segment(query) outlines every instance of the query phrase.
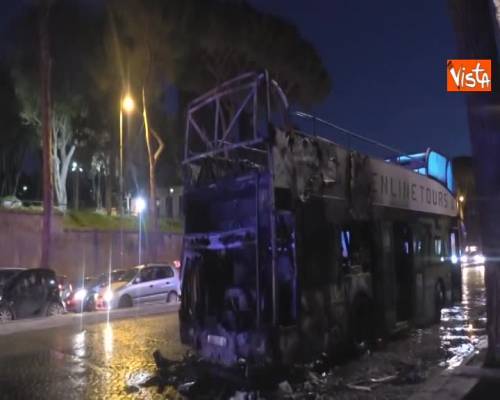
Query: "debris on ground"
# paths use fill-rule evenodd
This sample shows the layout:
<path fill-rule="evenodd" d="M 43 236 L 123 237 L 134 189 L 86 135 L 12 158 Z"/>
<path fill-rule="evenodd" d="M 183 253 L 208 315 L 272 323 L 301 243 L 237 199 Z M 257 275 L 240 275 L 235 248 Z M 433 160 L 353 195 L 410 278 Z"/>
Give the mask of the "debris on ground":
<path fill-rule="evenodd" d="M 291 395 L 293 394 L 293 390 L 291 386 L 288 381 L 284 381 L 280 383 L 279 382 L 278 387 L 279 391 L 284 395 Z"/>
<path fill-rule="evenodd" d="M 363 353 L 356 358 L 332 362 L 325 353 L 311 363 L 294 365 L 284 373 L 274 369 L 271 377 L 265 376 L 275 382 L 268 387 L 248 383 L 244 379 L 229 382 L 225 377 L 215 378 L 200 367 L 203 361 L 189 354 L 179 361 L 174 361 L 164 358 L 158 350 L 153 354 L 157 367 L 157 374 L 134 388 L 127 388 L 127 393 L 135 393 L 137 387 L 156 386 L 159 392 L 166 390 L 177 393 L 178 397 L 172 396 L 168 398 L 238 400 L 270 400 L 274 399 L 293 400 L 372 400 L 380 398 L 389 398 L 397 400 L 407 399 L 435 372 L 441 370 L 438 366 L 443 356 L 439 351 L 439 342 L 430 342 L 423 345 L 423 339 L 436 337 L 423 331 L 416 335 L 393 342 L 377 342 L 378 352 L 362 346 Z"/>
<path fill-rule="evenodd" d="M 387 383 L 393 381 L 397 379 L 397 375 L 391 375 L 387 376 L 378 378 L 370 378 L 370 382 L 375 383 Z"/>
<path fill-rule="evenodd" d="M 365 391 L 369 392 L 373 389 L 372 388 L 368 386 L 364 386 L 352 384 L 346 384 L 346 387 L 349 389 L 354 390 Z"/>
<path fill-rule="evenodd" d="M 324 400 L 332 398 L 351 399 L 372 399 L 385 387 L 403 393 L 412 392 L 402 388 L 419 384 L 427 379 L 429 366 L 418 358 L 404 358 L 399 355 L 377 352 L 373 353 L 365 352 L 364 356 L 350 361 L 347 365 L 335 366 L 323 355 L 313 363 L 292 367 L 286 380 L 276 381 L 273 389 L 257 390 L 247 385 L 210 377 L 199 368 L 200 360 L 188 354 L 182 361 L 172 361 L 162 356 L 158 350 L 153 355 L 157 368 L 157 374 L 135 386 L 126 388 L 127 393 L 136 393 L 139 387 L 157 386 L 158 392 L 163 393 L 166 388 L 178 394 L 179 398 L 196 399 L 252 400 L 275 399 L 310 400 Z M 360 393 L 357 395 L 349 395 L 349 393 Z"/>

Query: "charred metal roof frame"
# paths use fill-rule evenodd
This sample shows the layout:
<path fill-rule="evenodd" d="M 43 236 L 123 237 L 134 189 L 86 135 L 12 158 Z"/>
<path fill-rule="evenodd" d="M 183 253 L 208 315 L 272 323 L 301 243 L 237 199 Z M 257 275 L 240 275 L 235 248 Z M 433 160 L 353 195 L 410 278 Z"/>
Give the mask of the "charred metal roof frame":
<path fill-rule="evenodd" d="M 210 91 L 192 101 L 188 106 L 185 139 L 184 164 L 194 163 L 204 158 L 222 155 L 227 157 L 229 153 L 239 150 L 264 154 L 268 152 L 265 145 L 269 136 L 267 123 L 271 121 L 271 107 L 284 109 L 282 114 L 285 119 L 288 108 L 288 100 L 276 81 L 269 79 L 267 72 L 259 73 L 252 72 L 243 74 L 218 86 Z M 242 127 L 242 121 L 247 123 L 247 127 Z"/>
<path fill-rule="evenodd" d="M 344 135 L 349 136 L 364 142 L 375 146 L 388 151 L 392 153 L 411 158 L 411 156 L 404 152 L 396 148 L 389 146 L 377 141 L 358 134 L 347 129 L 339 126 L 331 122 L 307 113 L 300 111 L 296 111 L 292 114 L 300 118 L 307 119 L 313 121 L 313 123 L 318 122 L 324 125 L 334 129 L 340 132 Z"/>
<path fill-rule="evenodd" d="M 315 124 L 316 122 L 335 129 L 345 135 L 377 147 L 395 154 L 396 156 L 384 159 L 386 162 L 393 163 L 435 180 L 448 189 L 451 193 L 455 193 L 455 184 L 453 176 L 452 163 L 449 159 L 442 154 L 429 148 L 424 152 L 413 154 L 406 153 L 398 149 L 358 134 L 326 120 L 304 112 L 296 111 L 292 115 L 305 119 L 311 120 L 314 124 L 313 129 L 313 136 L 318 139 L 329 140 L 315 135 Z M 302 134 L 311 136 L 309 133 L 299 132 Z"/>

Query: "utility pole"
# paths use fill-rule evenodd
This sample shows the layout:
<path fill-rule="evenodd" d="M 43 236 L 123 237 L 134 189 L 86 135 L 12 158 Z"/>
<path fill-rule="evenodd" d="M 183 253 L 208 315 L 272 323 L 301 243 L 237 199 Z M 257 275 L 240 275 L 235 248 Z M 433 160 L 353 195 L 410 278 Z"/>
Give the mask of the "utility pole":
<path fill-rule="evenodd" d="M 80 177 L 81 167 L 75 167 L 77 168 L 73 171 L 74 173 L 73 180 L 74 184 L 73 193 L 73 206 L 74 210 L 78 210 L 79 208 L 79 201 Z"/>
<path fill-rule="evenodd" d="M 492 93 L 465 93 L 468 114 L 470 135 L 474 160 L 474 165 L 480 217 L 483 252 L 486 257 L 486 266 L 485 278 L 487 301 L 487 316 L 488 350 L 486 358 L 486 365 L 500 367 L 500 237 L 500 208 L 497 203 L 500 196 L 500 165 L 497 160 L 500 149 L 500 89 L 498 61 L 498 22 L 494 13 L 495 5 L 493 0 L 449 0 L 450 9 L 457 39 L 459 59 L 490 59 L 492 63 Z"/>
<path fill-rule="evenodd" d="M 50 8 L 50 0 L 42 0 L 40 10 L 40 24 L 39 28 L 40 44 L 40 61 L 41 99 L 42 129 L 43 161 L 43 216 L 42 239 L 42 248 L 40 266 L 42 268 L 48 268 L 50 264 L 51 230 L 51 225 L 53 194 L 52 130 L 51 123 L 51 65 L 49 43 L 49 33 L 48 28 Z"/>

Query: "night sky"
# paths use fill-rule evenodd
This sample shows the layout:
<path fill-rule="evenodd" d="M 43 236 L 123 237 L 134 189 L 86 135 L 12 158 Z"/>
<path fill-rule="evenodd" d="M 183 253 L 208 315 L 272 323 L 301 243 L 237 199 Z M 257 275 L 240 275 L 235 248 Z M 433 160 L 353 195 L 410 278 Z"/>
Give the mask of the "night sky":
<path fill-rule="evenodd" d="M 315 114 L 361 134 L 409 152 L 420 151 L 430 146 L 450 156 L 470 154 L 470 148 L 464 98 L 461 94 L 445 92 L 446 60 L 455 57 L 455 43 L 446 1 L 427 0 L 415 1 L 386 0 L 381 2 L 336 0 L 303 1 L 299 0 L 250 0 L 259 9 L 281 16 L 297 25 L 304 36 L 316 46 L 330 73 L 333 81 L 332 92 L 325 102 L 314 108 Z M 17 11 L 21 2 L 0 0 L 3 10 L 0 20 L 0 26 L 5 27 L 5 19 Z"/>
<path fill-rule="evenodd" d="M 446 0 L 403 1 L 399 0 L 369 1 L 324 0 L 312 1 L 288 0 L 250 0 L 258 8 L 283 17 L 298 25 L 305 38 L 314 43 L 332 76 L 332 92 L 326 101 L 313 110 L 316 114 L 361 134 L 409 152 L 419 151 L 431 147 L 449 156 L 455 156 L 470 153 L 470 147 L 464 97 L 460 94 L 446 92 L 446 59 L 456 57 L 455 38 L 448 12 Z"/>

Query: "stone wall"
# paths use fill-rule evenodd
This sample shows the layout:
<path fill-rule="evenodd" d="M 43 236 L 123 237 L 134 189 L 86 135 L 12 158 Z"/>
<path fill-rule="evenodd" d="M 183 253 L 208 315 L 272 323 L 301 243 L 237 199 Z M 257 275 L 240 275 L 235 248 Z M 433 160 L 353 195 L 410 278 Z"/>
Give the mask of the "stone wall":
<path fill-rule="evenodd" d="M 125 231 L 71 230 L 63 228 L 62 215 L 54 215 L 52 231 L 51 267 L 59 273 L 74 279 L 83 276 L 95 276 L 109 269 L 126 268 L 139 264 L 139 256 L 142 262 L 151 261 L 171 262 L 180 258 L 182 242 L 182 235 L 176 234 L 161 233 L 154 240 L 142 234 L 141 241 L 141 251 L 139 251 L 139 232 Z M 41 253 L 41 240 L 42 216 L 37 214 L 10 211 L 0 213 L 0 267 L 38 267 Z M 156 259 L 152 260 L 148 254 L 154 254 L 151 243 L 156 243 Z"/>

